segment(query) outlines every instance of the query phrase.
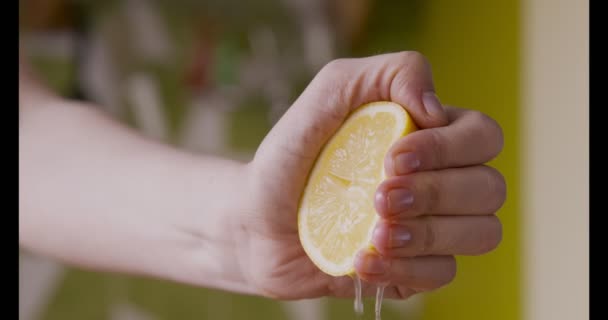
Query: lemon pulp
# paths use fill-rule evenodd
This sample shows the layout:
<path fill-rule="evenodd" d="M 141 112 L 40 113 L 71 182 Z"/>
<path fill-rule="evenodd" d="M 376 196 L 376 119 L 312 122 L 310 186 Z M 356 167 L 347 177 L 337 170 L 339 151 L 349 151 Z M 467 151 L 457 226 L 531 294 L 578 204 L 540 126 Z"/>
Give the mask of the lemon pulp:
<path fill-rule="evenodd" d="M 392 102 L 374 102 L 362 106 L 352 113 L 329 141 L 325 144 L 312 169 L 300 201 L 298 213 L 298 226 L 300 240 L 305 251 L 315 265 L 327 274 L 339 276 L 353 273 L 353 260 L 359 250 L 370 246 L 371 234 L 378 218 L 374 206 L 374 195 L 377 187 L 385 177 L 384 170 L 384 158 L 391 145 L 400 138 L 417 129 L 412 119 L 402 106 Z"/>

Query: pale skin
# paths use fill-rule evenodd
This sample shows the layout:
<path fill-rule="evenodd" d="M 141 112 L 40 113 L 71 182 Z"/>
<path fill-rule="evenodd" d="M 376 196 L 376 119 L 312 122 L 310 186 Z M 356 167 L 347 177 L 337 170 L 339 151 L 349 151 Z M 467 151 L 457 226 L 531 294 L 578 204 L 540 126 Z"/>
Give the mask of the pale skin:
<path fill-rule="evenodd" d="M 355 270 L 365 282 L 364 295 L 373 295 L 376 283 L 387 283 L 385 297 L 404 299 L 416 293 L 437 289 L 449 283 L 456 274 L 455 255 L 479 255 L 494 250 L 501 240 L 501 224 L 495 213 L 503 204 L 506 194 L 505 180 L 498 171 L 483 164 L 500 154 L 503 142 L 501 127 L 493 120 L 480 112 L 441 105 L 436 97 L 429 64 L 420 53 L 402 52 L 364 58 L 335 60 L 324 67 L 268 134 L 251 161 L 246 163 L 188 153 L 146 138 L 87 105 L 63 99 L 46 90 L 26 69 L 25 61 L 20 60 L 19 179 L 19 241 L 23 248 L 84 268 L 156 277 L 189 284 L 281 299 L 299 299 L 326 296 L 353 297 L 353 281 L 347 277 L 332 277 L 321 272 L 306 256 L 299 241 L 297 226 L 297 204 L 317 154 L 353 109 L 367 102 L 385 100 L 403 104 L 421 129 L 397 141 L 386 155 L 385 167 L 388 178 L 378 186 L 374 204 L 380 217 L 372 240 L 379 252 L 361 251 L 354 261 Z"/>

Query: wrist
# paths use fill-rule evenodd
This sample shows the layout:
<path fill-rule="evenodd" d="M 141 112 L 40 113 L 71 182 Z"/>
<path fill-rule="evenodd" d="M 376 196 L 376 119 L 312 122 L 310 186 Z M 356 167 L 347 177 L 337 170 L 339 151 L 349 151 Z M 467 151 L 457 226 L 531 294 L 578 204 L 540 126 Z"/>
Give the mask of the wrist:
<path fill-rule="evenodd" d="M 251 282 L 247 272 L 249 239 L 246 221 L 249 212 L 252 212 L 249 195 L 250 173 L 249 164 L 211 158 L 204 158 L 188 174 L 186 184 L 191 183 L 186 200 L 190 203 L 184 213 L 178 216 L 178 222 L 173 225 L 183 238 L 176 246 L 175 254 L 180 262 L 180 266 L 169 275 L 171 279 L 191 284 L 248 294 L 258 294 Z"/>

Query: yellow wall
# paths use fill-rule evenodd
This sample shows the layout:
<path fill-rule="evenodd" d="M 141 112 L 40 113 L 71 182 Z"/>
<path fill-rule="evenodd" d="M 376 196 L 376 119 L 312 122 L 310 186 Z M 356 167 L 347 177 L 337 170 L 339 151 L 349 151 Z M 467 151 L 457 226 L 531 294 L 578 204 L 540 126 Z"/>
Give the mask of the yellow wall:
<path fill-rule="evenodd" d="M 520 89 L 520 1 L 498 0 L 464 0 L 460 1 L 436 0 L 426 2 L 426 8 L 417 19 L 422 22 L 414 40 L 414 48 L 423 52 L 432 63 L 438 94 L 443 103 L 480 110 L 495 118 L 504 127 L 505 145 L 503 152 L 491 165 L 499 169 L 505 176 L 508 187 L 508 199 L 499 214 L 503 223 L 503 241 L 496 251 L 484 256 L 458 258 L 458 273 L 454 282 L 447 287 L 425 297 L 424 320 L 443 319 L 473 319 L 512 320 L 521 318 L 521 267 L 520 196 L 519 192 L 520 176 Z"/>

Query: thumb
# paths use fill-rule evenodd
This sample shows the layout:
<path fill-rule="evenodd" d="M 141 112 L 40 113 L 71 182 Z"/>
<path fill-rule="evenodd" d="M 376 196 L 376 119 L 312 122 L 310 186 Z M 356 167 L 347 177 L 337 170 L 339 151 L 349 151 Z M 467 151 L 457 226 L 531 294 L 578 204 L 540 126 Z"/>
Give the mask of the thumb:
<path fill-rule="evenodd" d="M 448 123 L 447 115 L 435 94 L 430 65 L 424 56 L 416 52 L 401 52 L 362 58 L 333 60 L 323 68 L 265 138 L 256 155 L 272 153 L 273 162 L 278 161 L 291 174 L 304 171 L 303 176 L 292 176 L 291 179 L 304 180 L 308 170 L 294 170 L 291 166 L 310 168 L 325 142 L 331 137 L 345 120 L 351 111 L 366 103 L 376 101 L 392 101 L 403 106 L 421 129 L 442 126 Z"/>

